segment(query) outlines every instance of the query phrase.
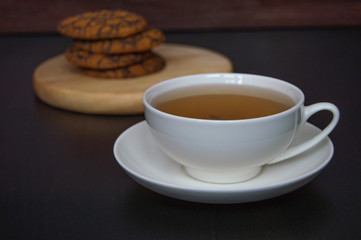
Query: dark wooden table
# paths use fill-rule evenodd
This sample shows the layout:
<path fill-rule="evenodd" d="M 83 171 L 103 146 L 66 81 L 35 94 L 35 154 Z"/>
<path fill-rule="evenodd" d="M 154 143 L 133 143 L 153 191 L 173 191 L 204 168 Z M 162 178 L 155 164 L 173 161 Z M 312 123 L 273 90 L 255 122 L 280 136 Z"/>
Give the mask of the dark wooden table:
<path fill-rule="evenodd" d="M 216 205 L 195 203 L 172 199 L 152 192 L 133 181 L 120 167 L 114 158 L 112 148 L 116 137 L 130 126 L 144 119 L 143 115 L 123 116 L 102 116 L 81 114 L 53 108 L 35 98 L 32 87 L 32 73 L 36 66 L 47 59 L 63 52 L 71 40 L 55 35 L 42 35 L 0 36 L 1 65 L 0 110 L 0 239 L 7 239 L 316 239 L 361 239 L 361 129 L 360 125 L 361 81 L 361 29 L 314 29 L 309 30 L 253 30 L 233 32 L 166 32 L 168 41 L 206 47 L 227 55 L 234 63 L 235 72 L 260 74 L 280 78 L 295 84 L 305 91 L 306 104 L 323 101 L 334 102 L 341 110 L 341 121 L 330 137 L 335 146 L 335 153 L 331 162 L 317 178 L 305 186 L 291 193 L 272 199 L 247 204 Z M 329 115 L 321 113 L 310 120 L 320 128 L 327 123 Z"/>

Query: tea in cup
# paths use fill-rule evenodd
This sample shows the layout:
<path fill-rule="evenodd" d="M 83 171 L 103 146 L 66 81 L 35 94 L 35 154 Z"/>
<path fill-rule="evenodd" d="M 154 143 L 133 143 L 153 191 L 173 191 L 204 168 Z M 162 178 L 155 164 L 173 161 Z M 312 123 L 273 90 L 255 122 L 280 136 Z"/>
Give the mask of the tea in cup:
<path fill-rule="evenodd" d="M 306 151 L 320 142 L 333 130 L 339 120 L 339 111 L 335 105 L 323 102 L 304 107 L 304 95 L 300 89 L 290 83 L 270 77 L 249 74 L 227 73 L 211 73 L 185 76 L 164 81 L 154 85 L 145 92 L 143 97 L 144 111 L 146 121 L 151 134 L 161 150 L 172 159 L 182 165 L 187 173 L 193 178 L 203 181 L 215 183 L 232 183 L 246 181 L 258 175 L 264 165 L 279 162 Z M 333 116 L 329 124 L 319 134 L 302 144 L 294 147 L 288 148 L 294 137 L 311 115 L 324 110 L 330 111 Z"/>

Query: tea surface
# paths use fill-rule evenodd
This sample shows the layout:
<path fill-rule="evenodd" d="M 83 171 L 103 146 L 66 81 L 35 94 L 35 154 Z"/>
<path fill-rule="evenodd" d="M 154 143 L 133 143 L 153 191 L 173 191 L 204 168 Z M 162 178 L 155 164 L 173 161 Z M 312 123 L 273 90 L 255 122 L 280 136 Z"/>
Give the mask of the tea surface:
<path fill-rule="evenodd" d="M 292 100 L 283 94 L 273 91 L 265 90 L 254 87 L 226 87 L 222 86 L 213 86 L 203 90 L 201 87 L 191 88 L 186 88 L 163 95 L 155 100 L 152 105 L 159 110 L 167 113 L 184 117 L 201 119 L 222 120 L 234 120 L 256 118 L 262 117 L 279 113 L 288 109 L 293 105 Z"/>

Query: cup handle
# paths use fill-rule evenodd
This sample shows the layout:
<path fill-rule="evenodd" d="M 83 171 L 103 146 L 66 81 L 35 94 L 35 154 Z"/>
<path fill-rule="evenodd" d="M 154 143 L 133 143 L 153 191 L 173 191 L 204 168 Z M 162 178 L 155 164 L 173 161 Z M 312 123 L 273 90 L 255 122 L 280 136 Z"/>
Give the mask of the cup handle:
<path fill-rule="evenodd" d="M 308 106 L 304 106 L 304 112 L 302 121 L 300 126 L 302 127 L 309 117 L 318 112 L 326 110 L 331 112 L 333 114 L 333 118 L 330 122 L 321 132 L 311 139 L 297 146 L 286 149 L 282 154 L 278 156 L 270 162 L 268 164 L 276 163 L 282 161 L 299 154 L 309 149 L 317 144 L 330 134 L 330 133 L 336 126 L 339 119 L 339 111 L 337 107 L 333 104 L 325 102 L 320 102 L 322 103 L 318 103 Z"/>

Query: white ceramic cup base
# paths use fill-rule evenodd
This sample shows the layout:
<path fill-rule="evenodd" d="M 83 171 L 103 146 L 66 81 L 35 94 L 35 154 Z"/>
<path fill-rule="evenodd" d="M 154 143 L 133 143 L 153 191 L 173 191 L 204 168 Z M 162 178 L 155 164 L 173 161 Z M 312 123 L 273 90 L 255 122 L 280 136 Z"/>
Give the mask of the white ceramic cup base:
<path fill-rule="evenodd" d="M 184 167 L 185 171 L 193 178 L 204 182 L 225 184 L 236 183 L 247 181 L 255 177 L 260 173 L 261 169 L 261 167 L 256 167 L 244 169 L 239 169 L 232 171 L 206 171 L 188 167 Z"/>

